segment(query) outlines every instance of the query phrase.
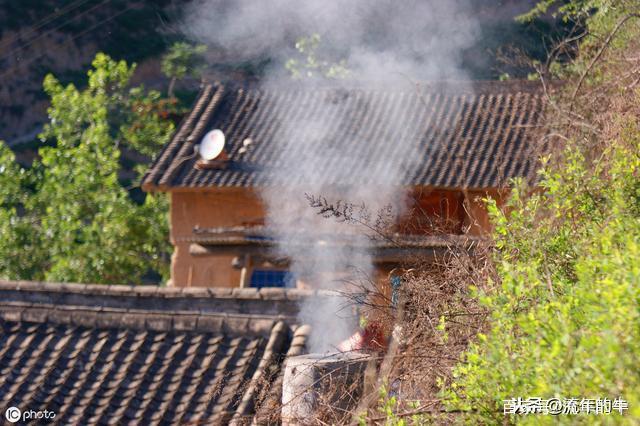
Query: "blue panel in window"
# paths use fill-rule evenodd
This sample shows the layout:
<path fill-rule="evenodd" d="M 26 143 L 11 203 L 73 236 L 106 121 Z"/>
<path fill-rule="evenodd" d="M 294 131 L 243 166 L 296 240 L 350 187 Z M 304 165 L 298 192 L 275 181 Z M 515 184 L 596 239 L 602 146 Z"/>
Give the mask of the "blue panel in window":
<path fill-rule="evenodd" d="M 289 271 L 279 270 L 254 270 L 251 276 L 250 286 L 254 288 L 273 287 L 292 287 L 294 283 L 292 275 Z"/>

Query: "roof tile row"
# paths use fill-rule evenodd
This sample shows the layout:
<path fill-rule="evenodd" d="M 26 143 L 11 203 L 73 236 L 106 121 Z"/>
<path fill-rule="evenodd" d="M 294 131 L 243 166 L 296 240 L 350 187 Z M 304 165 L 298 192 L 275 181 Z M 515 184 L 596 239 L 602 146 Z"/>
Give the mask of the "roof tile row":
<path fill-rule="evenodd" d="M 544 103 L 538 85 L 525 82 L 476 82 L 461 89 L 435 85 L 408 88 L 388 87 L 374 90 L 365 86 L 308 88 L 295 86 L 274 88 L 230 87 L 214 84 L 205 85 L 191 113 L 145 175 L 142 186 L 149 190 L 155 189 L 277 185 L 285 184 L 273 171 L 304 155 L 315 158 L 317 171 L 333 178 L 336 184 L 367 184 L 371 176 L 389 176 L 392 170 L 404 170 L 395 185 L 459 188 L 503 188 L 512 177 L 534 178 L 538 154 L 546 148 L 538 143 L 539 125 Z M 194 145 L 199 143 L 204 133 L 217 127 L 225 132 L 230 160 L 227 167 L 206 169 L 195 167 Z M 287 184 L 304 184 L 304 176 L 287 176 Z M 366 179 L 358 173 L 359 165 L 370 169 Z M 333 150 L 341 152 L 339 156 L 325 154 Z M 244 143 L 248 139 L 253 141 L 248 150 Z"/>
<path fill-rule="evenodd" d="M 277 315 L 269 306 L 275 303 L 297 304 L 287 299 L 286 292 L 267 291 L 259 294 L 261 299 L 247 298 L 240 291 L 239 298 L 217 298 L 210 293 L 203 294 L 201 299 L 212 305 L 222 300 L 232 303 L 218 305 L 215 311 L 203 311 L 191 294 L 173 295 L 168 298 L 159 297 L 166 289 L 138 292 L 134 288 L 123 291 L 113 286 L 55 285 L 47 283 L 12 282 L 0 281 L 0 401 L 5 407 L 16 406 L 23 409 L 48 410 L 56 413 L 56 424 L 247 424 L 267 412 L 271 421 L 278 422 L 277 411 L 263 409 L 267 402 L 272 405 L 281 399 L 282 366 L 285 358 L 303 352 L 309 330 L 307 326 L 298 326 L 294 317 Z M 237 308 L 243 303 L 261 303 L 244 310 Z"/>

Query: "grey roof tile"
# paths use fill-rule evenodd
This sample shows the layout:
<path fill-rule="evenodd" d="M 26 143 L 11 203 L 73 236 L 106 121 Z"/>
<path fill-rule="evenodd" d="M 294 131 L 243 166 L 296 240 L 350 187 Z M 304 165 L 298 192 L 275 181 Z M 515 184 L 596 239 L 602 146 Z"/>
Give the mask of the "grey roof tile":
<path fill-rule="evenodd" d="M 169 308 L 159 312 L 156 304 L 145 300 L 162 297 L 162 289 L 140 293 L 130 291 L 128 296 L 119 296 L 119 305 L 102 303 L 111 293 L 121 295 L 119 289 L 103 289 L 70 285 L 61 288 L 40 283 L 22 286 L 0 281 L 0 402 L 5 405 L 53 410 L 59 424 L 182 424 L 198 419 L 207 424 L 241 418 L 250 420 L 261 406 L 260 393 L 266 391 L 263 379 L 275 380 L 272 371 L 279 372 L 289 349 L 293 324 L 287 324 L 267 315 L 256 317 L 235 312 L 230 315 L 203 314 L 197 305 L 190 313 L 183 309 L 189 303 L 177 303 L 181 311 L 171 311 L 176 295 L 167 300 Z M 54 294 L 58 304 L 46 304 L 40 301 L 42 294 Z M 133 312 L 125 297 L 138 298 L 140 307 Z M 22 315 L 15 315 L 16 304 L 22 303 Z M 215 297 L 205 291 L 207 300 L 214 303 Z M 69 299 L 84 305 L 64 305 Z M 189 301 L 194 300 L 191 294 L 180 296 Z M 264 300 L 250 298 L 249 302 Z"/>
<path fill-rule="evenodd" d="M 414 157 L 420 159 L 402 179 L 402 185 L 456 188 L 503 188 L 512 177 L 534 178 L 538 155 L 542 148 L 538 143 L 539 124 L 544 104 L 540 86 L 529 82 L 473 82 L 461 89 L 432 85 L 413 88 L 391 86 L 376 90 L 368 89 L 364 86 L 304 88 L 296 86 L 266 89 L 248 87 L 225 87 L 219 84 L 205 85 L 191 113 L 158 157 L 143 179 L 143 187 L 149 190 L 182 188 L 257 186 L 274 184 L 269 175 L 269 169 L 282 166 L 282 150 L 289 150 L 289 156 L 312 155 L 326 159 L 319 162 L 318 168 L 328 171 L 348 169 L 354 154 L 363 153 L 385 161 L 369 161 L 381 176 L 390 167 L 405 167 Z M 198 143 L 205 132 L 215 128 L 223 129 L 227 140 L 228 166 L 223 169 L 197 169 L 192 146 Z M 284 139 L 303 140 L 311 137 L 304 127 L 290 124 L 314 120 L 331 129 L 321 143 L 284 143 Z M 342 160 L 317 154 L 333 145 L 341 143 L 341 152 L 349 153 Z M 248 153 L 240 156 L 239 151 L 247 137 L 254 141 Z M 337 183 L 344 179 L 360 184 L 358 177 L 342 174 L 335 177 Z M 411 145 L 411 149 L 398 149 L 403 143 Z M 281 136 L 287 132 L 294 135 L 288 139 Z M 284 130 L 284 122 L 294 129 Z"/>

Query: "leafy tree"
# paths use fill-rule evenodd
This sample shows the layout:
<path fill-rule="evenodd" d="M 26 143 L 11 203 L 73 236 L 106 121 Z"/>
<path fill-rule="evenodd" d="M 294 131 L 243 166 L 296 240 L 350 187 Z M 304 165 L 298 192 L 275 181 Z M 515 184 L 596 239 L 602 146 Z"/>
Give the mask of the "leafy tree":
<path fill-rule="evenodd" d="M 185 78 L 187 76 L 197 77 L 202 73 L 205 63 L 203 56 L 207 49 L 207 46 L 202 44 L 194 45 L 184 42 L 176 42 L 171 46 L 169 50 L 164 56 L 162 62 L 162 71 L 166 76 L 170 78 L 170 83 L 168 89 L 168 96 L 173 98 L 175 84 L 177 80 Z"/>
<path fill-rule="evenodd" d="M 135 67 L 114 60 L 103 54 L 97 54 L 88 75 L 88 86 L 81 91 L 72 84 L 65 87 L 52 75 L 45 77 L 44 88 L 51 99 L 49 113 L 50 121 L 39 138 L 54 141 L 53 145 L 39 148 L 39 157 L 29 170 L 16 165 L 10 151 L 4 145 L 0 150 L 0 264 L 0 276 L 12 278 L 105 283 L 138 283 L 151 270 L 166 276 L 168 247 L 167 203 L 164 197 L 148 195 L 140 202 L 134 201 L 124 184 L 128 183 L 121 165 L 122 146 L 150 156 L 166 142 L 173 130 L 173 123 L 162 118 L 162 114 L 150 113 L 148 106 L 158 104 L 158 92 L 145 92 L 143 88 L 128 88 Z"/>
<path fill-rule="evenodd" d="M 7 279 L 44 279 L 44 274 L 41 265 L 46 261 L 46 251 L 43 246 L 42 235 L 37 229 L 39 225 L 36 219 L 32 215 L 23 213 L 31 209 L 33 204 L 32 194 L 37 185 L 36 178 L 37 172 L 30 172 L 22 168 L 16 163 L 14 153 L 0 140 L 0 276 Z"/>
<path fill-rule="evenodd" d="M 323 58 L 320 51 L 321 38 L 319 34 L 313 34 L 306 37 L 302 37 L 296 41 L 295 45 L 298 55 L 302 58 L 291 58 L 285 63 L 285 67 L 290 73 L 291 77 L 295 79 L 306 78 L 322 78 L 337 79 L 349 77 L 350 72 L 346 65 L 346 61 L 342 60 L 335 62 Z"/>

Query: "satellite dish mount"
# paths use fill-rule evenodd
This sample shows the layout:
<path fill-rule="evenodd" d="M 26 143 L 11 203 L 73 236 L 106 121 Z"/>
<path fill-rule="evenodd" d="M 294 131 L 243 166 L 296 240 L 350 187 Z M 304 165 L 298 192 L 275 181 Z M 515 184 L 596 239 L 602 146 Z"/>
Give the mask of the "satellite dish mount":
<path fill-rule="evenodd" d="M 196 163 L 196 168 L 200 169 L 221 168 L 225 168 L 229 159 L 224 149 L 226 140 L 224 133 L 219 128 L 206 133 L 197 149 L 199 159 Z"/>

